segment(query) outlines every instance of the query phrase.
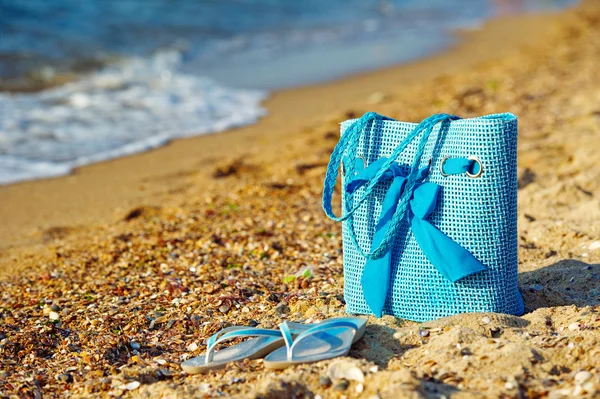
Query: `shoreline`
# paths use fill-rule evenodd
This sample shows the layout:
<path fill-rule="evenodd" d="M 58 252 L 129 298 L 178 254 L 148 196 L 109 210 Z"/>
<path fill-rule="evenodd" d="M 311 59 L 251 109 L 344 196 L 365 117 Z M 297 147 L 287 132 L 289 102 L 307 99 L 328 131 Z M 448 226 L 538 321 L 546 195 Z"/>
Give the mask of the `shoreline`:
<path fill-rule="evenodd" d="M 488 20 L 481 29 L 457 33 L 460 43 L 439 53 L 409 63 L 378 69 L 325 83 L 272 92 L 263 105 L 269 113 L 255 124 L 212 134 L 174 140 L 165 146 L 142 153 L 84 166 L 76 169 L 70 175 L 33 181 L 20 182 L 0 187 L 0 250 L 44 242 L 40 238 L 52 230 L 107 223 L 119 218 L 128 208 L 140 205 L 155 205 L 156 196 L 185 184 L 178 176 L 194 174 L 209 174 L 205 165 L 218 158 L 215 153 L 221 154 L 226 162 L 228 158 L 241 156 L 254 142 L 262 143 L 265 149 L 274 147 L 268 142 L 275 140 L 285 140 L 285 131 L 292 125 L 295 129 L 310 126 L 325 118 L 353 107 L 363 106 L 377 100 L 378 92 L 387 97 L 405 85 L 410 87 L 420 81 L 451 74 L 480 63 L 502 57 L 527 45 L 532 45 L 546 34 L 553 22 L 562 17 L 568 10 L 538 14 L 522 14 Z M 253 152 L 260 152 L 260 148 L 254 146 Z M 223 154 L 223 147 L 228 147 L 227 153 Z"/>

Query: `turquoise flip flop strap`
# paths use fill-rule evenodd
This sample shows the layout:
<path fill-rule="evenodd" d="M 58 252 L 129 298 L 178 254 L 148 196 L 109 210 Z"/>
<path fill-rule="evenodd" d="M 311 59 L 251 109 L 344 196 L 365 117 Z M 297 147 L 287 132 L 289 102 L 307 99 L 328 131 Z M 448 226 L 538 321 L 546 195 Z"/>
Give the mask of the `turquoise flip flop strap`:
<path fill-rule="evenodd" d="M 447 279 L 453 282 L 479 271 L 486 269 L 475 257 L 425 219 L 435 210 L 440 187 L 438 184 L 422 181 L 429 174 L 429 166 L 418 171 L 417 183 L 413 186 L 407 210 L 407 218 L 411 231 L 424 254 L 434 267 Z M 365 300 L 371 310 L 377 317 L 381 317 L 387 296 L 391 271 L 392 251 L 388 251 L 381 259 L 367 259 L 361 278 L 361 283 Z M 398 164 L 393 164 L 383 175 L 383 179 L 393 179 L 382 203 L 381 214 L 373 235 L 372 248 L 376 248 L 381 244 L 397 210 L 399 201 L 404 191 L 409 190 L 406 186 L 407 180 Z M 365 168 L 360 161 L 356 163 L 357 170 L 355 177 L 350 177 L 345 190 L 350 194 L 371 180 L 386 162 L 388 158 L 382 158 Z M 472 170 L 475 161 L 462 158 L 453 158 L 444 163 L 446 167 L 443 172 L 448 175 L 468 172 Z"/>
<path fill-rule="evenodd" d="M 207 348 L 205 360 L 205 364 L 211 363 L 214 357 L 215 349 L 219 343 L 237 338 L 248 337 L 270 337 L 281 338 L 281 332 L 276 330 L 252 328 L 253 327 L 230 327 L 222 330 L 209 338 L 207 342 Z"/>
<path fill-rule="evenodd" d="M 297 344 L 307 337 L 320 332 L 326 332 L 337 328 L 344 327 L 351 328 L 355 334 L 357 329 L 356 324 L 346 320 L 332 320 L 318 323 L 312 327 L 305 330 L 294 338 L 288 322 L 284 322 L 280 324 L 280 330 L 285 342 L 287 350 L 287 360 L 292 362 L 293 356 L 293 351 Z"/>
<path fill-rule="evenodd" d="M 239 326 L 234 326 L 225 328 L 214 334 L 206 341 L 207 348 L 205 362 L 207 364 L 212 362 L 216 346 L 220 343 L 232 339 L 246 337 L 260 337 L 258 336 L 281 338 L 282 336 L 281 332 L 277 330 L 267 329 L 261 329 L 253 327 Z M 300 323 L 288 322 L 288 328 L 290 334 L 297 335 L 310 328 L 310 325 L 302 324 Z"/>

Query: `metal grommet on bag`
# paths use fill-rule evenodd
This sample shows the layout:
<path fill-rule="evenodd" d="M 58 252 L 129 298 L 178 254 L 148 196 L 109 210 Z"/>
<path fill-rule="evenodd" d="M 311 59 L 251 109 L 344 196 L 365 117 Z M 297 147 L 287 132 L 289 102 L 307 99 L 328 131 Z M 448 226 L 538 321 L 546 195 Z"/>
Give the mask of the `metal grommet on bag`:
<path fill-rule="evenodd" d="M 449 156 L 444 156 L 446 157 L 443 157 L 440 163 L 439 169 L 442 176 L 445 177 L 449 176 L 449 174 L 446 174 L 443 169 L 444 164 L 446 160 L 450 158 Z"/>
<path fill-rule="evenodd" d="M 482 174 L 484 169 L 483 165 L 481 161 L 478 157 L 473 156 L 469 156 L 467 159 L 471 160 L 475 162 L 479 165 L 479 170 L 475 173 L 474 174 L 467 171 L 465 172 L 468 177 L 475 179 L 475 178 L 479 178 Z"/>

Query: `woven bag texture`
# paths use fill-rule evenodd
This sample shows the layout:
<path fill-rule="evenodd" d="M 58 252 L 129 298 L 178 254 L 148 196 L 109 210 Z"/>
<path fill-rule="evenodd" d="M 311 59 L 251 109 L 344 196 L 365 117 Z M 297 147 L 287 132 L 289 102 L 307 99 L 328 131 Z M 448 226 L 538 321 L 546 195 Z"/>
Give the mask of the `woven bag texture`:
<path fill-rule="evenodd" d="M 427 220 L 475 256 L 488 269 L 452 283 L 441 275 L 426 258 L 409 229 L 407 222 L 403 224 L 393 244 L 391 277 L 384 313 L 408 320 L 425 321 L 464 312 L 495 312 L 522 315 L 524 308 L 517 281 L 518 258 L 517 217 L 517 172 L 516 168 L 517 118 L 511 114 L 496 114 L 483 117 L 454 120 L 441 130 L 437 124 L 427 142 L 421 166 L 432 160 L 431 170 L 426 180 L 441 185 L 437 207 Z M 371 313 L 364 299 L 361 284 L 361 276 L 366 261 L 351 239 L 348 224 L 352 221 L 359 244 L 363 249 L 369 250 L 380 214 L 382 201 L 390 182 L 377 183 L 374 191 L 355 213 L 353 219 L 343 222 L 344 294 L 349 314 L 367 314 Z M 363 158 L 367 165 L 382 157 L 389 157 L 399 144 L 418 124 L 388 120 L 377 120 L 362 132 L 356 154 L 345 154 L 345 159 Z M 483 174 L 478 178 L 470 178 L 466 174 L 443 176 L 439 169 L 444 157 L 467 157 L 476 156 L 483 165 Z M 396 162 L 408 172 L 413 161 L 418 142 L 418 137 L 402 153 Z M 349 120 L 341 124 L 342 135 L 354 120 Z M 354 198 L 360 198 L 364 193 L 364 186 L 356 192 Z M 349 196 L 343 196 L 342 201 L 349 200 Z"/>

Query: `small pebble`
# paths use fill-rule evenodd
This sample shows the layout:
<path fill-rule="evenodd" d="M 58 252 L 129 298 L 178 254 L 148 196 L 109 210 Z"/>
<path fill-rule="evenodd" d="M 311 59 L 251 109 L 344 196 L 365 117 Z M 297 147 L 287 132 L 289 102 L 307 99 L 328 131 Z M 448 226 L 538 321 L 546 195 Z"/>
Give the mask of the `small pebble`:
<path fill-rule="evenodd" d="M 54 321 L 55 320 L 59 320 L 60 316 L 57 312 L 51 311 L 48 316 L 49 316 L 49 319 Z"/>
<path fill-rule="evenodd" d="M 69 383 L 73 382 L 73 378 L 71 374 L 67 373 L 62 373 L 64 374 L 60 374 L 56 377 L 57 379 L 58 380 L 62 382 Z"/>
<path fill-rule="evenodd" d="M 55 312 L 56 312 L 60 311 L 60 307 L 58 305 L 52 304 L 54 305 L 51 305 L 50 309 Z"/>
<path fill-rule="evenodd" d="M 491 335 L 495 338 L 497 338 L 493 336 L 497 335 L 502 332 L 502 329 L 496 326 L 497 327 L 493 327 L 489 330 Z"/>
<path fill-rule="evenodd" d="M 138 381 L 133 381 L 125 385 L 125 388 L 130 391 L 139 388 L 140 384 L 140 382 Z"/>
<path fill-rule="evenodd" d="M 579 371 L 579 372 L 575 374 L 574 379 L 576 384 L 581 385 L 582 385 L 586 382 L 591 378 L 592 378 L 592 374 L 590 372 L 586 371 Z"/>
<path fill-rule="evenodd" d="M 420 336 L 425 337 L 429 336 L 430 332 L 427 330 L 420 330 L 419 333 Z"/>
<path fill-rule="evenodd" d="M 481 320 L 482 323 L 487 324 L 491 323 L 491 321 L 492 321 L 490 317 L 484 316 Z"/>
<path fill-rule="evenodd" d="M 276 306 L 275 311 L 278 315 L 286 314 L 289 313 L 290 310 L 286 303 L 281 302 L 283 303 L 280 303 Z"/>
<path fill-rule="evenodd" d="M 130 344 L 131 348 L 136 349 L 140 349 L 141 347 L 141 345 L 140 344 L 135 342 L 131 342 Z"/>
<path fill-rule="evenodd" d="M 0 379 L 8 378 L 9 374 L 8 372 L 4 370 L 0 370 Z"/>
<path fill-rule="evenodd" d="M 338 382 L 335 385 L 333 389 L 337 391 L 344 391 L 348 388 L 349 384 L 349 381 L 344 379 L 343 379 Z"/>
<path fill-rule="evenodd" d="M 384 102 L 388 97 L 385 93 L 381 92 L 375 92 L 368 96 L 368 102 L 371 104 L 378 104 Z"/>
<path fill-rule="evenodd" d="M 364 384 L 360 383 L 358 385 L 357 383 L 356 389 L 355 389 L 357 393 L 361 394 L 364 390 Z"/>
<path fill-rule="evenodd" d="M 568 329 L 571 331 L 576 331 L 580 330 L 580 323 L 576 322 L 569 324 Z"/>
<path fill-rule="evenodd" d="M 325 376 L 321 376 L 319 379 L 319 382 L 320 386 L 325 387 L 330 387 L 332 383 L 331 379 L 329 377 Z"/>

